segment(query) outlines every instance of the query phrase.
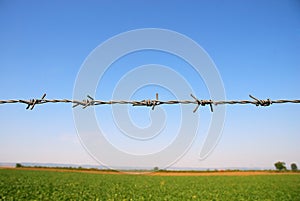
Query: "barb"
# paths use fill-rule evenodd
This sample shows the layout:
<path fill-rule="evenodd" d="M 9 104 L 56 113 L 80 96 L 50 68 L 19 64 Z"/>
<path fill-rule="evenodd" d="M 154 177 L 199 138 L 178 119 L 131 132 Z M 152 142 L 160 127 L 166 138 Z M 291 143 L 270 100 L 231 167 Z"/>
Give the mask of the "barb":
<path fill-rule="evenodd" d="M 258 106 L 269 106 L 273 104 L 292 103 L 300 103 L 300 100 L 273 100 L 269 99 L 263 100 L 250 95 L 248 96 L 253 100 L 223 100 L 219 101 L 207 100 L 201 100 L 196 97 L 191 93 L 191 97 L 195 100 L 171 100 L 165 101 L 159 100 L 158 93 L 156 93 L 156 99 L 152 100 L 148 99 L 148 100 L 135 101 L 135 100 L 129 101 L 131 100 L 109 100 L 111 101 L 96 100 L 87 94 L 87 99 L 81 101 L 77 100 L 61 99 L 45 99 L 46 95 L 44 93 L 41 99 L 19 100 L 15 99 L 11 100 L 0 100 L 0 105 L 3 104 L 22 103 L 27 105 L 26 109 L 32 110 L 36 105 L 48 103 L 72 103 L 74 107 L 80 106 L 84 109 L 91 106 L 101 105 L 124 104 L 130 104 L 133 106 L 141 106 L 152 107 L 152 111 L 157 106 L 165 104 L 195 104 L 196 106 L 193 111 L 194 113 L 198 110 L 200 106 L 204 106 L 209 105 L 212 113 L 213 111 L 213 105 L 218 106 L 216 105 L 235 104 L 241 104 L 243 105 L 248 104 L 252 104 Z"/>

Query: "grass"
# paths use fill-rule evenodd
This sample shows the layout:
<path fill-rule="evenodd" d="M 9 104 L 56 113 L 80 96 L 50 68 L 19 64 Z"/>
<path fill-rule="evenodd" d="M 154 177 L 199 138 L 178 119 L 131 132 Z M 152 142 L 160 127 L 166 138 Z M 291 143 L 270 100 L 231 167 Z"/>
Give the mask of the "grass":
<path fill-rule="evenodd" d="M 93 174 L 77 172 L 64 172 L 42 171 L 15 169 L 0 169 L 0 200 L 226 200 L 294 200 L 292 201 L 300 200 L 300 174 L 294 174 L 262 175 L 248 176 L 158 176 L 136 175 Z"/>

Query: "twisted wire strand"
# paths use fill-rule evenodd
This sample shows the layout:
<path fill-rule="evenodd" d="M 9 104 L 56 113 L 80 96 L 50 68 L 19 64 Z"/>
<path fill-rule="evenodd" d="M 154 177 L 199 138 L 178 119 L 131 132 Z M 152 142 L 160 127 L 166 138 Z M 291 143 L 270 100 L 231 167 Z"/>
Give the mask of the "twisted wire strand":
<path fill-rule="evenodd" d="M 196 97 L 191 93 L 191 97 L 195 100 L 173 100 L 163 101 L 158 99 L 158 94 L 156 94 L 156 99 L 152 100 L 148 99 L 149 100 L 143 100 L 139 101 L 133 100 L 111 100 L 107 101 L 101 100 L 95 100 L 91 96 L 87 95 L 87 99 L 81 100 L 83 101 L 78 100 L 62 99 L 45 99 L 46 95 L 44 93 L 41 99 L 37 99 L 23 100 L 19 99 L 5 100 L 0 100 L 0 104 L 6 104 L 21 103 L 27 105 L 26 109 L 30 109 L 30 110 L 34 109 L 35 105 L 50 103 L 72 103 L 73 107 L 82 106 L 83 109 L 90 106 L 104 105 L 121 104 L 130 104 L 133 106 L 141 106 L 152 107 L 152 111 L 156 106 L 166 104 L 164 105 L 181 104 L 195 104 L 196 106 L 193 112 L 196 112 L 200 106 L 205 106 L 209 105 L 212 113 L 213 111 L 213 105 L 220 105 L 231 104 L 229 105 L 238 104 L 244 105 L 247 104 L 252 104 L 258 106 L 269 106 L 273 104 L 294 103 L 300 103 L 300 100 L 288 100 L 284 99 L 276 100 L 267 99 L 265 100 L 257 98 L 251 95 L 249 95 L 252 100 L 222 100 L 218 101 L 210 100 L 201 100 Z"/>

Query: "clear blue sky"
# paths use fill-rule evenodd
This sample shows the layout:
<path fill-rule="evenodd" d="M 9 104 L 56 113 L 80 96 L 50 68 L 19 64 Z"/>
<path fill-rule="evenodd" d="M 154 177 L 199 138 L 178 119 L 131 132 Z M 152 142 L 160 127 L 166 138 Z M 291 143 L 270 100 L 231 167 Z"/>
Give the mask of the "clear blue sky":
<path fill-rule="evenodd" d="M 0 99 L 23 99 L 38 98 L 45 92 L 48 98 L 72 98 L 73 89 L 77 74 L 82 64 L 91 51 L 104 41 L 122 32 L 144 28 L 156 28 L 169 29 L 186 35 L 201 45 L 214 61 L 224 82 L 227 99 L 248 99 L 248 93 L 263 99 L 300 99 L 300 2 L 295 0 L 279 1 L 197 1 L 117 1 L 113 3 L 109 1 L 13 1 L 1 0 L 0 8 Z M 281 160 L 289 164 L 295 162 L 300 166 L 300 105 L 282 104 L 264 108 L 257 108 L 253 106 L 228 106 L 225 124 L 221 139 L 216 148 L 205 161 L 199 161 L 198 154 L 204 140 L 205 128 L 200 128 L 199 134 L 189 152 L 172 167 L 222 168 L 231 167 L 263 167 L 272 168 L 274 162 Z M 30 162 L 92 164 L 96 163 L 86 152 L 79 142 L 74 124 L 71 105 L 65 104 L 39 105 L 32 111 L 25 110 L 25 105 L 0 105 L 0 162 Z M 172 67 L 174 63 L 166 61 L 164 56 L 156 53 L 142 55 L 138 61 L 127 59 L 122 64 L 140 64 L 141 57 L 145 64 L 158 63 Z M 142 127 L 148 124 L 143 119 L 149 108 L 144 108 L 141 113 L 133 110 L 133 117 Z M 195 91 L 198 96 L 204 93 L 204 99 L 210 99 L 203 83 L 199 82 L 199 86 L 195 86 Z M 195 83 L 191 72 L 179 71 L 194 87 Z M 109 74 L 108 80 L 118 80 L 119 76 L 116 71 Z M 208 108 L 200 108 L 200 116 L 209 117 Z M 110 96 L 97 93 L 97 98 L 106 99 Z M 159 97 L 172 98 L 171 94 L 164 95 L 162 90 Z M 140 98 L 147 93 L 137 94 L 133 97 Z M 171 106 L 164 109 L 172 112 Z M 154 94 L 144 98 L 154 98 Z M 208 124 L 206 119 L 199 120 Z M 155 92 L 150 86 L 149 91 Z"/>

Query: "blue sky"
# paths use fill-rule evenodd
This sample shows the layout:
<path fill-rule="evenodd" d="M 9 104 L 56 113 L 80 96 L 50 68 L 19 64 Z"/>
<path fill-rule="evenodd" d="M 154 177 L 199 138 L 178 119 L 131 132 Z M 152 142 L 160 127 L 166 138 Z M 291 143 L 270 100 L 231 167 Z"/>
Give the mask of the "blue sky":
<path fill-rule="evenodd" d="M 82 64 L 91 51 L 106 40 L 118 34 L 135 29 L 150 28 L 159 28 L 172 30 L 185 35 L 195 41 L 208 53 L 215 64 L 223 80 L 227 99 L 248 99 L 249 94 L 264 99 L 300 99 L 299 87 L 300 69 L 300 1 L 150 1 L 62 1 L 5 1 L 0 1 L 0 99 L 22 99 L 39 98 L 46 92 L 48 98 L 72 98 L 75 80 Z M 195 167 L 199 168 L 232 167 L 273 167 L 274 162 L 281 160 L 288 164 L 295 162 L 300 165 L 300 126 L 299 121 L 300 105 L 282 104 L 264 108 L 252 106 L 228 106 L 222 136 L 215 150 L 204 161 L 199 161 L 198 155 L 200 148 L 203 144 L 206 127 L 201 127 L 191 149 L 172 167 Z M 71 105 L 65 104 L 53 104 L 38 106 L 32 111 L 25 111 L 25 105 L 0 105 L 0 162 L 40 162 L 90 164 L 96 163 L 87 153 L 78 140 L 74 123 Z M 156 63 L 170 66 L 189 81 L 197 96 L 209 100 L 209 95 L 202 80 L 194 76 L 193 71 L 179 69 L 185 63 L 162 53 L 149 51 L 130 55 L 121 61 L 103 78 L 103 82 L 116 82 L 123 73 L 137 65 Z M 175 98 L 172 94 L 160 88 L 149 87 L 137 92 L 132 98 L 154 98 L 157 89 L 162 99 Z M 136 120 L 138 125 L 143 127 L 149 123 L 148 108 L 136 109 L 129 108 L 132 118 Z M 209 125 L 210 111 L 206 108 L 200 108 L 200 125 Z M 109 99 L 113 89 L 108 87 L 103 93 L 98 89 L 96 98 Z M 167 123 L 178 114 L 176 107 L 164 106 L 165 111 L 170 113 Z M 98 120 L 101 120 L 101 112 L 111 112 L 111 107 L 96 108 Z M 131 66 L 121 71 L 117 69 L 118 64 Z M 104 128 L 109 130 L 111 123 Z"/>

